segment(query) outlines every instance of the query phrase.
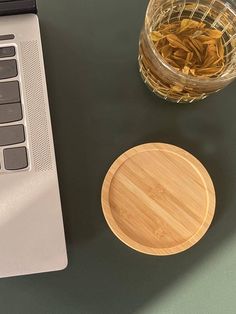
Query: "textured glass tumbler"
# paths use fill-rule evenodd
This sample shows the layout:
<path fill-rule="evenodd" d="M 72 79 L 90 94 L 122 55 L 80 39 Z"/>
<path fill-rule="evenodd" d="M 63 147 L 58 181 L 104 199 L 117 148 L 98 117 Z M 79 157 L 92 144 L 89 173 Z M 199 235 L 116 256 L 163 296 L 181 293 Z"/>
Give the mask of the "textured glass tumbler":
<path fill-rule="evenodd" d="M 236 6 L 235 2 L 231 2 L 215 0 L 150 0 L 146 14 L 144 26 L 141 32 L 139 46 L 139 62 L 140 72 L 144 81 L 154 93 L 163 98 L 170 101 L 187 103 L 206 98 L 210 94 L 218 91 L 222 89 L 232 82 L 236 77 Z M 183 19 L 192 19 L 196 21 L 203 22 L 209 27 L 219 30 L 223 33 L 223 42 L 225 58 L 225 65 L 223 71 L 216 77 L 196 77 L 185 74 L 179 71 L 169 64 L 167 62 L 156 49 L 154 44 L 150 37 L 151 32 L 157 30 L 162 25 L 177 21 L 181 21 Z"/>

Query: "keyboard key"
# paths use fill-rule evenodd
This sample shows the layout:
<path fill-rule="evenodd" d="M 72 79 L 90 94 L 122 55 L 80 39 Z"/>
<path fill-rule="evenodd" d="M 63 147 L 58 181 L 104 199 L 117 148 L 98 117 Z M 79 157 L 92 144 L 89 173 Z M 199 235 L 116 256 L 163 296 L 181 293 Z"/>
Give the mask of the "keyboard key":
<path fill-rule="evenodd" d="M 0 63 L 0 79 L 6 79 L 16 77 L 18 75 L 17 66 L 16 60 L 12 59 L 14 60 L 1 60 Z"/>
<path fill-rule="evenodd" d="M 8 126 L 0 127 L 0 146 L 4 146 L 16 144 L 21 143 L 25 141 L 24 126 L 22 125 L 11 125 L 13 126 Z"/>
<path fill-rule="evenodd" d="M 23 118 L 22 113 L 21 103 L 14 103 L 12 104 L 0 105 L 0 124 L 2 123 L 6 123 L 18 121 L 22 119 Z"/>
<path fill-rule="evenodd" d="M 14 34 L 9 34 L 5 35 L 0 35 L 0 40 L 13 40 L 15 38 Z"/>
<path fill-rule="evenodd" d="M 16 148 L 4 149 L 3 153 L 4 157 L 4 162 L 6 171 L 7 170 L 19 170 L 24 169 L 28 167 L 28 164 L 27 151 L 25 147 L 18 147 Z"/>
<path fill-rule="evenodd" d="M 11 103 L 20 102 L 20 95 L 19 82 L 17 81 L 12 81 L 10 82 L 4 82 L 0 83 L 0 105 L 2 104 L 6 104 Z"/>
<path fill-rule="evenodd" d="M 10 47 L 4 47 L 0 48 L 0 58 L 13 57 L 14 57 L 16 53 L 15 48 L 16 47 L 12 46 Z"/>

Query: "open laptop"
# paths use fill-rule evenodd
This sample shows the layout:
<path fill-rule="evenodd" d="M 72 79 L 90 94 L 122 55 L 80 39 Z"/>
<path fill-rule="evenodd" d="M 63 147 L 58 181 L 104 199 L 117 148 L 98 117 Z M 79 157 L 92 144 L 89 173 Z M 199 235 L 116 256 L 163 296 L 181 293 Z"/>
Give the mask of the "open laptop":
<path fill-rule="evenodd" d="M 0 2 L 0 277 L 5 277 L 60 270 L 67 266 L 67 257 L 63 224 L 56 165 L 44 67 L 40 33 L 35 0 L 6 0 Z"/>

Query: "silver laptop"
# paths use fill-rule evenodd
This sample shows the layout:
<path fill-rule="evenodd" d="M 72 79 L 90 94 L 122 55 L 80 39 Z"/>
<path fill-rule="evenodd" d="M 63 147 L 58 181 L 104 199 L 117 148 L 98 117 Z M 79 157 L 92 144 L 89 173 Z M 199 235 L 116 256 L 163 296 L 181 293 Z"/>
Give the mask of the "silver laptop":
<path fill-rule="evenodd" d="M 50 117 L 41 41 L 39 25 L 35 0 L 0 1 L 0 277 L 5 277 L 60 270 L 67 266 L 67 257 L 63 224 L 53 140 Z"/>

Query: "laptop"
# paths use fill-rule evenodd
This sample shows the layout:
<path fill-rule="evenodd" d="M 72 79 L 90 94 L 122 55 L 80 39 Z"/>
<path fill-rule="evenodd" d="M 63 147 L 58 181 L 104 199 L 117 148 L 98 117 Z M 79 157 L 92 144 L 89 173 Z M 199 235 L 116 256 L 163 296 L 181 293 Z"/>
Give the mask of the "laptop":
<path fill-rule="evenodd" d="M 6 0 L 0 2 L 0 277 L 6 277 L 53 271 L 62 270 L 67 266 L 67 257 L 61 205 L 50 115 L 41 42 L 39 25 L 35 0 Z"/>

